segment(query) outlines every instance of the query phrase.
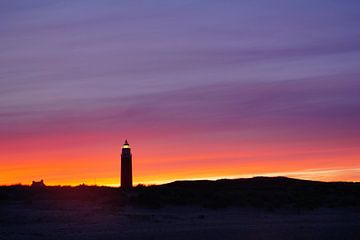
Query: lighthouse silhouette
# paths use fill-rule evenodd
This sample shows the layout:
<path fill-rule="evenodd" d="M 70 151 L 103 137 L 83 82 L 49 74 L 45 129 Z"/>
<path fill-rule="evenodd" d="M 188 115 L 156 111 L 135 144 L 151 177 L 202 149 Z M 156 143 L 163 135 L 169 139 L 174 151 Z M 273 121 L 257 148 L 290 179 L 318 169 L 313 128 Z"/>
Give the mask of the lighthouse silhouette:
<path fill-rule="evenodd" d="M 127 140 L 125 140 L 125 142 L 122 147 L 121 160 L 121 180 L 120 185 L 122 189 L 127 190 L 131 189 L 132 187 L 132 158 L 131 149 Z"/>

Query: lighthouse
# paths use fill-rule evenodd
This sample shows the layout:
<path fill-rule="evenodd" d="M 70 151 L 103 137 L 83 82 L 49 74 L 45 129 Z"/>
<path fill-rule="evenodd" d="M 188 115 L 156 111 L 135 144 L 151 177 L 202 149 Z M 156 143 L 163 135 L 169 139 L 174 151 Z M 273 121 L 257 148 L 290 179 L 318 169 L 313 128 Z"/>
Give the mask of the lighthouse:
<path fill-rule="evenodd" d="M 132 187 L 132 158 L 131 149 L 127 140 L 126 140 L 122 147 L 121 160 L 121 180 L 120 184 L 122 189 L 127 190 L 131 189 Z"/>

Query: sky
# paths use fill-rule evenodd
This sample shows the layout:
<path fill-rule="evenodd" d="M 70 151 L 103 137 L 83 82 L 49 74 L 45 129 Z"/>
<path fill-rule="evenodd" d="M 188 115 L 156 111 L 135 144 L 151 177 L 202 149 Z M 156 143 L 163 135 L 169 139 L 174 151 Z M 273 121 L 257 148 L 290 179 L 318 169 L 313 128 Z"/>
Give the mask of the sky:
<path fill-rule="evenodd" d="M 323 181 L 360 181 L 360 2 L 356 0 L 301 0 L 225 1 L 217 0 L 97 1 L 93 0 L 59 1 L 32 0 L 22 1 L 0 0 L 0 184 L 29 184 L 34 180 L 44 179 L 48 185 L 76 185 L 81 183 L 114 186 L 119 185 L 121 146 L 127 138 L 133 152 L 133 171 L 135 184 L 155 184 L 183 179 L 211 179 L 262 176 L 284 176 Z"/>

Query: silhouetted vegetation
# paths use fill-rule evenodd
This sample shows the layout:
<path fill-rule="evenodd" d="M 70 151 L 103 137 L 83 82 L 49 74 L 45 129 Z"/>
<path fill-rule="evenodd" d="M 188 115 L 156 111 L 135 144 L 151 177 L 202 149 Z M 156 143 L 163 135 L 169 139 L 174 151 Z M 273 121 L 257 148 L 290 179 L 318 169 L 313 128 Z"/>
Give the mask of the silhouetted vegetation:
<path fill-rule="evenodd" d="M 0 187 L 0 201 L 24 201 L 30 204 L 44 200 L 49 201 L 58 201 L 75 200 L 96 202 L 113 206 L 121 206 L 130 205 L 155 208 L 171 205 L 195 205 L 214 209 L 228 207 L 237 207 L 260 208 L 271 210 L 281 208 L 312 209 L 322 207 L 360 207 L 360 183 L 338 182 L 334 182 L 330 183 L 292 179 L 283 177 L 257 177 L 249 179 L 243 179 L 208 181 L 204 180 L 200 181 L 178 181 L 167 184 L 148 186 L 140 185 L 136 187 L 131 191 L 122 191 L 121 189 L 108 187 L 89 186 L 65 187 L 55 186 L 39 188 L 34 188 L 27 186 L 17 185 Z"/>

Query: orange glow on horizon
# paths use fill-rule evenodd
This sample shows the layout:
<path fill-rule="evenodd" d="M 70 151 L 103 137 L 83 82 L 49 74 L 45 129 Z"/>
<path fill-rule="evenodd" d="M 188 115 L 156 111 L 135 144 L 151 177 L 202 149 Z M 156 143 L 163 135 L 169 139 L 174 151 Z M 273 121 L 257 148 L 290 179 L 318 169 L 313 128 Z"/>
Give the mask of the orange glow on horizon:
<path fill-rule="evenodd" d="M 179 180 L 204 179 L 237 178 L 259 176 L 285 176 L 304 179 L 327 181 L 360 181 L 359 149 L 355 146 L 349 145 L 346 148 L 326 145 L 302 144 L 293 145 L 277 144 L 264 144 L 260 142 L 239 142 L 235 144 L 223 139 L 222 145 L 216 141 L 196 144 L 196 140 L 183 140 L 180 135 L 177 142 L 168 140 L 155 142 L 146 140 L 130 142 L 133 156 L 133 172 L 134 184 L 158 184 Z M 120 180 L 120 155 L 123 142 L 116 139 L 107 138 L 108 142 L 103 142 L 93 139 L 106 139 L 105 136 L 88 136 L 84 135 L 69 142 L 59 137 L 47 139 L 35 139 L 23 148 L 21 148 L 22 143 L 16 142 L 3 144 L 2 156 L 3 162 L 1 166 L 0 185 L 7 185 L 20 183 L 29 184 L 34 180 L 44 179 L 46 185 L 77 185 L 81 184 L 94 185 L 119 186 Z M 13 151 L 17 148 L 23 151 Z"/>
<path fill-rule="evenodd" d="M 295 162 L 290 164 L 281 159 L 256 160 L 256 162 L 248 161 L 235 161 L 228 157 L 220 161 L 212 160 L 217 158 L 221 160 L 221 156 L 205 156 L 197 161 L 189 160 L 172 159 L 166 165 L 167 159 L 160 156 L 158 158 L 142 160 L 140 157 L 133 158 L 134 184 L 159 184 L 179 180 L 204 179 L 236 178 L 260 176 L 285 176 L 304 179 L 327 181 L 359 181 L 360 165 L 354 167 L 352 163 L 356 161 L 356 158 L 349 158 L 340 165 L 338 158 L 332 159 L 332 164 L 325 168 L 321 167 L 325 162 L 329 162 L 328 158 L 318 158 L 316 162 L 306 161 Z M 107 155 L 67 158 L 68 160 L 64 162 L 60 156 L 49 161 L 45 161 L 46 157 L 38 158 L 31 163 L 31 166 L 24 166 L 20 163 L 11 165 L 7 164 L 2 166 L 3 170 L 0 180 L 2 185 L 19 183 L 26 184 L 30 184 L 32 180 L 37 180 L 44 179 L 47 185 L 77 185 L 81 184 L 94 185 L 119 186 L 120 170 L 119 156 L 115 154 Z M 229 164 L 222 164 L 227 161 Z"/>

